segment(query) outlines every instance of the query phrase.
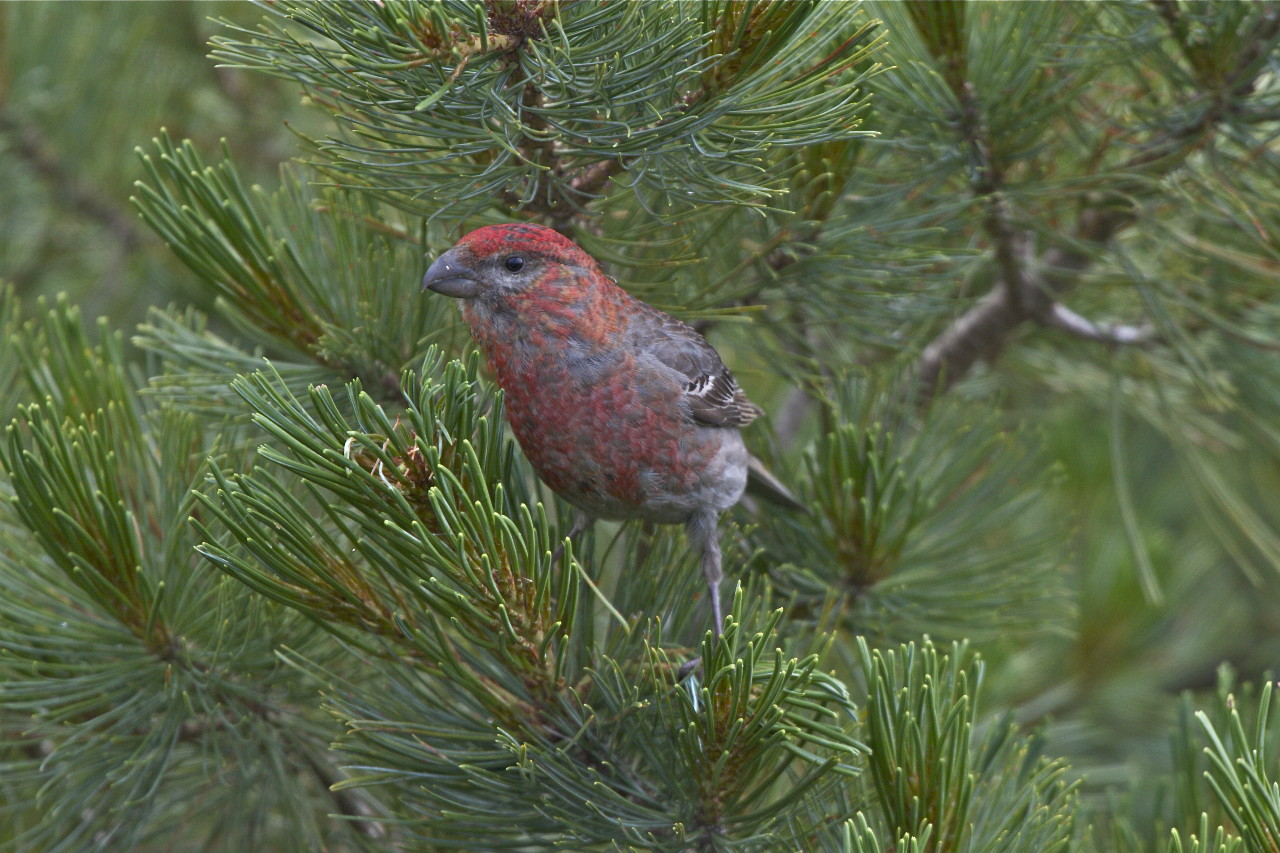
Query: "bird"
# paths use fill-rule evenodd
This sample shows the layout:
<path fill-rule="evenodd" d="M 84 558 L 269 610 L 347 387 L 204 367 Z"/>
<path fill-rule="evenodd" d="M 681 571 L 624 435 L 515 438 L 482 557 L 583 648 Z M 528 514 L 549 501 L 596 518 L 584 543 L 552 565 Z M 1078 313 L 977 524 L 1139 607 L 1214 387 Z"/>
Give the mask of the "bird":
<path fill-rule="evenodd" d="M 707 585 L 715 635 L 720 637 L 723 621 L 719 594 L 724 567 L 717 533 L 719 516 L 740 500 L 750 475 L 785 502 L 791 495 L 749 455 L 739 431 L 764 413 L 747 397 L 713 346 L 692 327 L 632 296 L 605 273 L 593 257 L 557 230 L 534 223 L 514 222 L 473 229 L 429 265 L 422 289 L 460 300 L 462 314 L 503 394 L 507 418 L 520 447 L 542 482 L 578 510 L 570 539 L 598 519 L 683 524 Z"/>

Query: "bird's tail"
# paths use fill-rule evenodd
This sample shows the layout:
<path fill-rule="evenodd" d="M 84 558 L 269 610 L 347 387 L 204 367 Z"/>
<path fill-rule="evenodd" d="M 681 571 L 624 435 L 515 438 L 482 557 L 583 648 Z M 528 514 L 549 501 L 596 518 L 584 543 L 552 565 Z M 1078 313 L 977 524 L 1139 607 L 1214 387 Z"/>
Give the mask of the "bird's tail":
<path fill-rule="evenodd" d="M 808 512 L 808 508 L 795 497 L 777 477 L 767 470 L 757 457 L 750 455 L 748 462 L 748 477 L 746 487 L 746 493 L 751 496 L 778 506 L 795 511 Z"/>

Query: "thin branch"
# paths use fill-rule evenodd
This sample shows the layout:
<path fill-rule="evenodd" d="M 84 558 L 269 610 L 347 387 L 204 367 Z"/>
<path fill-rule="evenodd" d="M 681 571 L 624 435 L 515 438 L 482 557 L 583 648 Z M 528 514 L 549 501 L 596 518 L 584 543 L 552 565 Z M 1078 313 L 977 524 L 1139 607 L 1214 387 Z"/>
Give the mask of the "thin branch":
<path fill-rule="evenodd" d="M 327 754 L 322 754 L 288 733 L 281 736 L 287 754 L 309 769 L 342 815 L 355 818 L 373 818 L 378 814 L 369 801 L 358 791 L 335 787 L 343 778 L 328 760 Z M 184 743 L 197 742 L 209 736 L 211 731 L 219 734 L 232 731 L 229 722 L 225 718 L 203 715 L 185 721 L 180 728 L 179 740 Z M 290 717 L 265 703 L 240 699 L 241 703 L 255 714 L 265 725 L 278 727 L 287 733 L 290 727 Z M 370 838 L 385 838 L 388 834 L 385 826 L 377 822 L 365 820 L 360 822 L 358 831 Z"/>
<path fill-rule="evenodd" d="M 1058 297 L 1073 287 L 1093 262 L 1098 247 L 1105 244 L 1135 218 L 1131 210 L 1100 201 L 1082 211 L 1069 245 L 1048 249 L 1034 267 L 1026 258 L 1030 251 L 1024 237 L 1006 238 L 1025 244 L 997 259 L 998 282 L 969 309 L 959 316 L 926 346 L 916 363 L 917 403 L 926 407 L 936 394 L 949 390 L 980 361 L 992 362 L 1000 355 L 1014 331 L 1029 320 L 1077 334 L 1088 325 L 1096 331 L 1145 328 L 1093 323 L 1064 307 Z M 1128 342 L 1104 333 L 1100 339 L 1112 343 L 1145 343 L 1155 339 L 1154 332 Z M 1069 317 L 1078 317 L 1081 322 L 1072 323 Z"/>
<path fill-rule="evenodd" d="M 1002 192 L 995 192 L 988 197 L 984 226 L 992 241 L 994 259 L 998 273 L 997 286 L 1003 289 L 1012 309 L 1019 314 L 1034 314 L 1044 309 L 1045 296 L 1043 290 L 1030 272 L 1030 268 L 1034 262 L 1034 255 L 1027 234 L 1013 226 L 1008 200 Z"/>
<path fill-rule="evenodd" d="M 626 165 L 622 157 L 596 162 L 582 169 L 570 182 L 569 186 L 576 193 L 587 195 L 598 193 L 604 188 L 613 177 L 625 171 Z"/>
<path fill-rule="evenodd" d="M 1146 145 L 1122 167 L 1123 172 L 1149 169 L 1167 158 L 1172 158 L 1167 171 L 1171 171 L 1185 156 L 1198 147 L 1195 141 L 1229 118 L 1242 117 L 1250 118 L 1242 101 L 1254 92 L 1262 69 L 1255 67 L 1280 37 L 1280 3 L 1266 3 L 1266 10 L 1251 33 L 1252 41 L 1240 54 L 1234 68 L 1223 76 L 1215 88 L 1207 88 L 1198 93 L 1186 106 L 1212 98 L 1208 107 L 1192 123 L 1171 129 Z M 1166 0 L 1153 0 L 1190 64 L 1197 67 L 1194 48 L 1185 43 L 1185 27 L 1176 5 Z M 1206 87 L 1215 85 L 1197 76 L 1197 82 Z"/>
<path fill-rule="evenodd" d="M 64 166 L 64 162 L 55 154 L 38 127 L 22 122 L 5 107 L 0 105 L 0 132 L 12 138 L 15 153 L 29 165 L 52 189 L 55 202 L 104 225 L 115 238 L 117 251 L 123 255 L 140 244 L 141 236 L 133 216 L 102 197 Z"/>
<path fill-rule="evenodd" d="M 921 355 L 916 369 L 919 404 L 926 406 L 936 392 L 945 390 L 968 373 L 977 362 L 994 360 L 1004 347 L 1010 330 L 1023 322 L 1039 288 L 1029 277 L 1023 262 L 1028 244 L 1026 237 L 1013 227 L 1007 200 L 1002 193 L 1003 173 L 994 155 L 981 110 L 972 86 L 959 72 L 964 66 L 961 55 L 948 55 L 947 68 L 951 73 L 944 75 L 959 105 L 960 133 L 969 149 L 972 162 L 971 188 L 976 197 L 985 197 L 984 228 L 991 240 L 998 276 L 992 289 L 929 344 Z"/>
<path fill-rule="evenodd" d="M 977 362 L 994 360 L 1001 352 L 1011 331 L 1026 319 L 1012 306 L 1009 289 L 996 286 L 979 299 L 977 303 L 954 320 L 925 347 L 918 360 L 915 369 L 918 405 L 925 408 L 937 393 L 945 392 L 968 373 Z"/>
<path fill-rule="evenodd" d="M 356 791 L 345 788 L 334 788 L 343 778 L 328 762 L 310 750 L 299 748 L 299 756 L 309 767 L 325 791 L 333 800 L 340 813 L 348 817 L 363 819 L 358 822 L 358 830 L 367 837 L 375 839 L 385 839 L 388 835 L 386 826 L 379 822 L 367 820 L 377 816 L 377 812 L 368 801 Z"/>
<path fill-rule="evenodd" d="M 517 147 L 523 158 L 544 168 L 530 199 L 524 200 L 509 190 L 502 195 L 506 204 L 515 209 L 521 209 L 547 216 L 550 226 L 572 238 L 574 217 L 584 211 L 581 199 L 600 192 L 614 176 L 625 170 L 625 164 L 621 158 L 596 161 L 578 169 L 578 173 L 570 181 L 563 180 L 571 166 L 551 137 L 549 126 L 539 111 L 545 100 L 533 77 L 526 76 L 521 102 L 521 114 L 532 133 L 526 133 Z"/>
<path fill-rule="evenodd" d="M 1139 188 L 1119 185 L 1112 194 L 1092 200 L 1082 210 L 1070 242 L 1047 250 L 1036 265 L 1029 252 L 1026 234 L 1015 228 L 1000 192 L 1001 176 L 991 159 L 976 104 L 967 83 L 951 85 L 961 107 L 961 132 L 978 162 L 973 191 L 990 197 L 983 225 L 991 239 L 997 277 L 992 289 L 956 319 L 925 347 L 916 363 L 917 401 L 922 406 L 966 376 L 977 362 L 997 359 L 1015 329 L 1030 320 L 1083 338 L 1111 344 L 1141 344 L 1157 340 L 1156 331 L 1147 325 L 1095 323 L 1065 307 L 1058 298 L 1076 285 L 1095 260 L 1098 250 L 1136 219 L 1133 203 L 1124 194 Z M 1280 35 L 1280 6 L 1271 5 L 1253 34 L 1253 42 L 1241 53 L 1236 64 L 1217 90 L 1197 93 L 1195 100 L 1214 98 L 1210 106 L 1190 124 L 1175 128 L 1148 142 L 1118 172 L 1168 173 L 1179 166 L 1205 135 L 1227 119 L 1242 114 L 1242 100 L 1255 90 L 1258 59 Z M 1155 0 L 1155 7 L 1178 38 L 1177 7 Z"/>
<path fill-rule="evenodd" d="M 1148 343 L 1157 340 L 1155 328 L 1149 324 L 1131 325 L 1104 323 L 1096 323 L 1073 311 L 1060 303 L 1055 302 L 1046 316 L 1041 321 L 1043 325 L 1062 330 L 1084 339 L 1108 344 L 1127 345 Z"/>

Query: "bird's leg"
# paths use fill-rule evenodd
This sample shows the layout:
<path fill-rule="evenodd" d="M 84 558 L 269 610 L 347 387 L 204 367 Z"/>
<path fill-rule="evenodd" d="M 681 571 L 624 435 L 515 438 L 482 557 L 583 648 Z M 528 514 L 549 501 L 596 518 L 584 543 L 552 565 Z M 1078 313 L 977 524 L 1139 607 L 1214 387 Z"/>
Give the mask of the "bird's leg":
<path fill-rule="evenodd" d="M 719 586 L 722 574 L 721 561 L 718 545 L 713 545 L 704 550 L 702 561 L 704 577 L 707 581 L 712 612 L 713 626 L 716 637 L 720 636 L 722 632 L 723 620 L 721 609 Z"/>
<path fill-rule="evenodd" d="M 594 519 L 581 510 L 575 510 L 575 514 L 574 521 L 569 532 L 565 538 L 574 541 L 593 523 Z M 552 564 L 555 564 L 559 559 L 564 549 L 564 540 L 563 537 L 552 553 Z"/>
<path fill-rule="evenodd" d="M 691 547 L 701 550 L 701 566 L 708 588 L 712 613 L 714 634 L 717 638 L 722 634 L 722 616 L 720 600 L 719 587 L 723 574 L 722 567 L 722 558 L 717 535 L 717 524 L 718 514 L 713 511 L 705 511 L 692 517 L 686 525 Z"/>

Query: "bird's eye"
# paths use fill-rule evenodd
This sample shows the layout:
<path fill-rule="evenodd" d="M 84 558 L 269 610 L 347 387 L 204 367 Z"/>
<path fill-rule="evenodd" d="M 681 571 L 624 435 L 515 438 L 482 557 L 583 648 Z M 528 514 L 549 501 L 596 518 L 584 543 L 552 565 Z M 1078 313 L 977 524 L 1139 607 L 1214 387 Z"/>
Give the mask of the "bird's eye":
<path fill-rule="evenodd" d="M 511 272 L 518 272 L 524 267 L 525 263 L 524 258 L 518 255 L 515 255 L 505 258 L 504 265 L 507 270 Z"/>

